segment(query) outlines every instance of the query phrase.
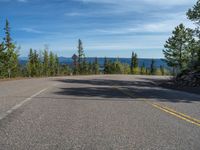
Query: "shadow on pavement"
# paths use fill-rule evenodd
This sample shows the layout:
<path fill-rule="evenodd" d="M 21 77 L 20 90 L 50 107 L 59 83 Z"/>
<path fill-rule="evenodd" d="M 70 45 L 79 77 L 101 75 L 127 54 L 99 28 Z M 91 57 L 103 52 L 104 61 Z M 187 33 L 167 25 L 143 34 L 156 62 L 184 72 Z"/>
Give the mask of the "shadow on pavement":
<path fill-rule="evenodd" d="M 114 86 L 112 85 L 119 86 L 135 86 L 146 87 L 146 86 L 150 87 L 154 87 L 156 83 L 149 81 L 143 79 L 143 81 L 127 81 L 123 80 L 122 82 L 122 80 L 100 79 L 85 80 L 75 79 L 61 79 L 59 80 L 55 80 L 57 81 L 66 83 L 83 84 L 91 85 L 100 86 Z"/>
<path fill-rule="evenodd" d="M 150 81 L 143 79 L 143 81 L 131 81 L 111 80 L 97 79 L 91 80 L 69 79 L 65 79 L 61 80 L 57 80 L 57 81 L 65 83 L 69 83 L 73 85 L 73 87 L 65 88 L 60 88 L 60 91 L 53 93 L 59 95 L 64 95 L 80 97 L 89 97 L 110 98 L 122 98 L 125 102 L 128 98 L 130 102 L 130 96 L 123 94 L 127 92 L 131 93 L 131 97 L 133 101 L 137 99 L 153 99 L 157 101 L 164 102 L 172 102 L 177 103 L 181 102 L 186 103 L 191 103 L 196 101 L 200 101 L 199 97 L 195 96 L 189 95 L 186 93 L 164 89 L 157 86 L 156 85 L 153 81 Z M 113 88 L 113 86 L 119 86 L 120 90 Z"/>

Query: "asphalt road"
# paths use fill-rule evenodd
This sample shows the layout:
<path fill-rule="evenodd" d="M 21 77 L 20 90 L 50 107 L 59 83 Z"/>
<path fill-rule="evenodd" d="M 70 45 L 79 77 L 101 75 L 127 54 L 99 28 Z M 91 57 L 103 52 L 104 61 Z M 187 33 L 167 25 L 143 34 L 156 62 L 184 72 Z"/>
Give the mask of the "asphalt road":
<path fill-rule="evenodd" d="M 66 150 L 70 149 L 99 150 L 131 150 L 135 149 L 148 150 L 200 150 L 200 96 L 183 92 L 165 89 L 157 86 L 157 80 L 162 79 L 166 77 L 109 75 L 107 76 L 88 76 L 64 77 L 10 81 L 4 81 L 0 82 L 0 150 L 12 150 L 17 149 L 22 150 L 59 149 Z"/>

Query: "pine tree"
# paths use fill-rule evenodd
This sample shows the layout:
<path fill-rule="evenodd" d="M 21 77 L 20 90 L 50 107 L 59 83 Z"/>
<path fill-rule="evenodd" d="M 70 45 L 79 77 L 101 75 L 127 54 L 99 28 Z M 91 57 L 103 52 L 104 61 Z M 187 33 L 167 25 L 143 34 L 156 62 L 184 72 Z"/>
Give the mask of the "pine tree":
<path fill-rule="evenodd" d="M 166 41 L 165 48 L 163 51 L 164 54 L 166 59 L 167 64 L 172 67 L 177 68 L 179 70 L 181 70 L 186 66 L 187 62 L 187 46 L 188 42 L 187 37 L 187 28 L 186 30 L 183 24 L 180 24 L 180 25 L 176 27 L 174 31 L 171 33 L 173 33 L 172 37 L 171 37 Z"/>
<path fill-rule="evenodd" d="M 40 69 L 39 71 L 40 67 L 40 62 L 41 64 L 39 57 L 39 56 L 36 50 L 32 51 L 34 50 L 30 49 L 29 55 L 28 59 L 29 58 L 27 65 L 27 68 L 28 74 L 31 78 L 32 77 L 40 76 Z"/>
<path fill-rule="evenodd" d="M 133 52 L 132 51 L 131 65 L 131 73 L 133 74 L 137 74 L 138 70 L 138 61 L 137 54 Z"/>
<path fill-rule="evenodd" d="M 88 74 L 94 74 L 93 71 L 93 65 L 90 61 L 88 64 Z"/>
<path fill-rule="evenodd" d="M 98 58 L 96 57 L 94 62 L 93 65 L 93 70 L 95 71 L 93 71 L 96 75 L 99 74 L 99 67 Z"/>
<path fill-rule="evenodd" d="M 134 58 L 135 54 L 136 53 L 132 52 L 131 63 L 131 74 L 135 73 L 134 72 Z"/>
<path fill-rule="evenodd" d="M 43 63 L 43 52 L 41 51 L 39 51 L 38 58 L 39 63 L 38 70 L 38 76 L 43 76 L 43 66 L 44 68 Z"/>
<path fill-rule="evenodd" d="M 39 56 L 36 50 L 34 50 L 34 55 L 33 53 L 34 58 L 33 56 L 34 62 L 34 76 L 39 76 L 39 71 L 40 63 Z"/>
<path fill-rule="evenodd" d="M 76 75 L 78 74 L 78 57 L 75 53 L 72 57 L 73 61 L 73 74 Z"/>
<path fill-rule="evenodd" d="M 105 56 L 104 63 L 104 74 L 108 74 L 109 72 L 109 62 L 107 58 Z"/>
<path fill-rule="evenodd" d="M 53 52 L 51 51 L 49 55 L 49 70 L 50 76 L 55 76 L 55 60 Z"/>
<path fill-rule="evenodd" d="M 146 73 L 145 63 L 144 62 L 141 68 L 140 74 L 143 75 Z"/>
<path fill-rule="evenodd" d="M 5 62 L 6 64 L 5 59 L 5 49 L 3 41 L 0 45 L 0 78 L 4 76 L 5 70 Z"/>
<path fill-rule="evenodd" d="M 33 62 L 34 64 L 33 59 L 33 51 L 34 50 L 30 49 L 28 58 L 28 62 L 27 67 L 28 75 L 31 77 L 33 77 Z"/>
<path fill-rule="evenodd" d="M 6 20 L 6 24 L 4 29 L 5 31 L 5 36 L 4 40 L 5 46 L 5 57 L 4 59 L 6 63 L 5 64 L 5 71 L 7 71 L 7 75 L 6 76 L 10 78 L 11 77 L 15 77 L 17 75 L 18 71 L 18 65 L 19 67 L 18 60 L 18 50 L 16 50 L 16 46 L 15 45 L 12 41 L 12 39 L 10 33 L 10 26 L 8 20 Z"/>
<path fill-rule="evenodd" d="M 47 76 L 49 75 L 49 56 L 48 51 L 46 48 L 43 53 L 43 73 L 46 77 Z"/>
<path fill-rule="evenodd" d="M 194 8 L 188 10 L 187 15 L 190 20 L 193 21 L 198 25 L 200 25 L 200 0 L 197 0 L 196 4 L 192 7 Z"/>
<path fill-rule="evenodd" d="M 138 68 L 138 61 L 137 54 L 135 53 L 133 58 L 134 66 L 135 69 Z"/>
<path fill-rule="evenodd" d="M 134 68 L 133 73 L 136 74 L 138 73 L 138 60 L 136 52 L 133 59 L 134 63 Z"/>
<path fill-rule="evenodd" d="M 199 31 L 200 27 L 200 0 L 198 0 L 195 5 L 194 5 L 192 9 L 189 9 L 187 13 L 188 19 L 189 19 L 195 23 L 197 27 L 198 28 L 196 28 L 194 33 L 196 34 L 192 35 L 197 39 L 196 43 L 193 42 L 191 47 L 195 47 L 196 48 L 192 48 L 193 54 L 194 54 L 192 59 L 193 59 L 191 64 L 192 64 L 193 69 L 195 69 L 200 68 L 200 29 Z"/>
<path fill-rule="evenodd" d="M 57 54 L 53 57 L 55 57 L 55 75 L 59 75 L 60 66 L 59 59 L 57 55 Z"/>
<path fill-rule="evenodd" d="M 152 59 L 150 69 L 150 73 L 151 75 L 155 75 L 156 73 L 155 61 L 156 60 Z"/>
<path fill-rule="evenodd" d="M 83 74 L 88 74 L 88 65 L 86 57 L 84 55 L 83 62 Z"/>
<path fill-rule="evenodd" d="M 82 74 L 83 70 L 83 58 L 86 56 L 84 54 L 82 41 L 79 39 L 78 42 L 78 70 L 79 74 Z"/>

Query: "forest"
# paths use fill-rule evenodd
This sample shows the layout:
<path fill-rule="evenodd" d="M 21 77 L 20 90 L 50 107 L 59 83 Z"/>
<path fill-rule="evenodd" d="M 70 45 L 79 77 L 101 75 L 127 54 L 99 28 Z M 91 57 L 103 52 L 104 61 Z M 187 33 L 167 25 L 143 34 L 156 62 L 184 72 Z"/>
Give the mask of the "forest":
<path fill-rule="evenodd" d="M 165 49 L 163 51 L 166 61 L 169 66 L 173 68 L 173 74 L 176 75 L 175 81 L 179 84 L 181 85 L 198 86 L 200 85 L 200 28 L 199 30 L 200 24 L 200 0 L 198 0 L 196 4 L 191 9 L 190 8 L 186 14 L 188 19 L 192 21 L 193 21 L 196 26 L 196 28 L 195 29 L 187 28 L 182 23 L 176 27 L 172 33 L 172 36 L 167 40 L 165 46 L 164 44 Z"/>
<path fill-rule="evenodd" d="M 48 47 L 45 47 L 43 51 L 38 51 L 31 48 L 29 51 L 28 62 L 24 65 L 19 64 L 19 53 L 20 49 L 15 43 L 11 36 L 11 28 L 8 20 L 6 20 L 5 26 L 4 30 L 5 36 L 2 40 L 0 46 L 0 78 L 28 77 L 47 77 L 51 76 L 72 75 L 79 75 L 102 74 L 135 74 L 140 75 L 174 75 L 177 82 L 186 85 L 191 85 L 193 86 L 200 85 L 200 29 L 200 0 L 186 13 L 189 20 L 193 21 L 196 26 L 196 29 L 186 28 L 182 23 L 176 27 L 172 33 L 172 36 L 165 42 L 163 53 L 165 57 L 165 61 L 171 69 L 167 69 L 161 65 L 159 68 L 155 66 L 155 62 L 152 58 L 151 66 L 149 67 L 145 66 L 145 64 L 139 67 L 138 62 L 138 58 L 137 54 L 133 52 L 132 55 L 130 53 L 131 61 L 131 65 L 122 63 L 116 58 L 116 61 L 110 61 L 108 57 L 104 59 L 104 64 L 103 68 L 100 68 L 97 57 L 93 63 L 87 61 L 84 51 L 83 43 L 79 38 L 78 42 L 77 51 L 72 57 L 74 63 L 70 65 L 62 64 L 60 63 L 57 55 L 50 51 Z"/>
<path fill-rule="evenodd" d="M 121 63 L 117 58 L 114 62 L 105 57 L 104 61 L 104 65 L 102 70 L 96 57 L 94 62 L 87 62 L 84 50 L 82 41 L 80 39 L 78 40 L 77 53 L 72 56 L 73 64 L 69 65 L 60 63 L 57 54 L 54 54 L 46 45 L 43 51 L 34 50 L 30 47 L 28 58 L 26 65 L 19 64 L 19 54 L 20 48 L 15 45 L 14 41 L 11 36 L 11 28 L 8 20 L 6 20 L 6 24 L 4 29 L 5 35 L 1 43 L 0 48 L 0 78 L 28 77 L 46 77 L 53 76 L 72 75 L 76 75 L 109 74 L 135 74 L 140 75 L 138 74 L 145 75 L 169 75 L 170 73 L 164 66 L 156 67 L 154 59 L 152 59 L 150 67 L 146 67 L 144 63 L 141 67 L 139 67 L 137 54 L 133 52 L 131 56 L 131 65 L 125 63 Z"/>

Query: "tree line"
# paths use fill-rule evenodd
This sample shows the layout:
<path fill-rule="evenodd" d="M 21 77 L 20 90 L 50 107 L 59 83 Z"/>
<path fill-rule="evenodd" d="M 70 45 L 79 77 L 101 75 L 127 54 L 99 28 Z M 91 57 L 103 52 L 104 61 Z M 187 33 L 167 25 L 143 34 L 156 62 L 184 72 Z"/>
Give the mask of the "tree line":
<path fill-rule="evenodd" d="M 29 77 L 43 77 L 64 75 L 68 75 L 72 74 L 75 75 L 108 74 L 125 74 L 158 75 L 168 75 L 169 71 L 162 66 L 161 65 L 158 69 L 155 65 L 155 61 L 153 59 L 149 68 L 144 64 L 139 68 L 138 58 L 137 54 L 133 52 L 131 59 L 131 64 L 121 63 L 118 58 L 114 61 L 112 61 L 108 58 L 104 58 L 104 65 L 100 66 L 97 56 L 93 62 L 88 62 L 84 52 L 83 44 L 81 40 L 78 40 L 77 53 L 72 56 L 73 62 L 71 65 L 61 64 L 57 55 L 50 51 L 47 46 L 42 51 L 38 51 L 31 48 L 29 51 L 28 60 L 25 65 L 19 63 L 19 52 L 20 48 L 16 46 L 16 44 L 11 37 L 11 28 L 7 19 L 4 30 L 5 36 L 0 43 L 0 78 Z"/>
<path fill-rule="evenodd" d="M 35 50 L 33 51 L 31 48 L 30 50 L 28 58 L 28 61 L 25 68 L 24 69 L 24 73 L 22 73 L 26 76 L 33 77 L 37 77 L 46 76 L 46 77 L 50 76 L 67 75 L 69 74 L 69 67 L 66 65 L 62 65 L 59 63 L 59 59 L 56 53 L 55 55 L 52 51 L 48 52 L 48 48 L 45 48 L 45 50 L 39 53 Z"/>
<path fill-rule="evenodd" d="M 11 39 L 11 34 L 10 30 L 11 30 L 8 19 L 6 22 L 4 32 L 5 36 L 0 43 L 0 78 L 29 77 L 36 77 L 49 76 L 68 75 L 70 71 L 69 67 L 67 65 L 61 64 L 59 62 L 58 56 L 51 51 L 49 52 L 48 48 L 46 47 L 44 51 L 37 52 L 39 51 L 31 49 L 30 49 L 28 57 L 28 60 L 25 66 L 19 63 L 19 52 L 20 48 L 16 46 L 16 43 L 14 43 L 12 37 Z"/>
<path fill-rule="evenodd" d="M 197 1 L 197 2 L 192 9 L 189 9 L 187 13 L 187 18 L 195 23 L 196 27 L 195 29 L 187 28 L 182 23 L 176 27 L 172 33 L 172 36 L 167 40 L 165 46 L 164 44 L 165 49 L 163 51 L 164 54 L 168 65 L 173 68 L 173 74 L 176 75 L 186 71 L 187 70 L 189 71 L 200 70 L 200 27 L 200 0 Z"/>
<path fill-rule="evenodd" d="M 79 38 L 78 43 L 78 50 L 76 55 L 75 53 L 72 57 L 73 61 L 73 74 L 75 75 L 79 75 L 98 74 L 123 74 L 150 75 L 168 75 L 170 74 L 169 70 L 168 70 L 161 65 L 160 67 L 156 67 L 155 61 L 156 60 L 152 59 L 150 67 L 145 66 L 145 62 L 141 67 L 139 67 L 138 58 L 137 54 L 133 52 L 132 54 L 131 61 L 131 65 L 125 63 L 121 63 L 118 58 L 114 61 L 109 60 L 109 58 L 104 57 L 104 65 L 101 69 L 99 64 L 97 56 L 93 62 L 87 62 L 86 56 L 85 55 L 82 41 Z"/>

